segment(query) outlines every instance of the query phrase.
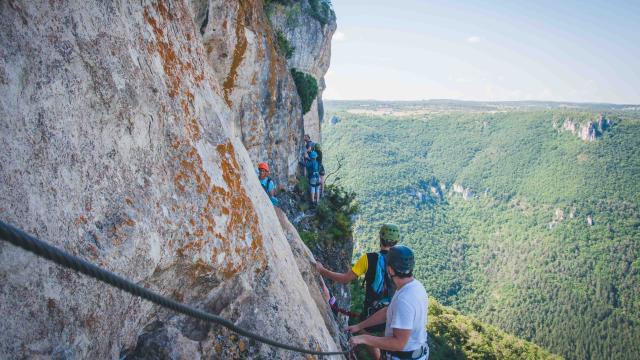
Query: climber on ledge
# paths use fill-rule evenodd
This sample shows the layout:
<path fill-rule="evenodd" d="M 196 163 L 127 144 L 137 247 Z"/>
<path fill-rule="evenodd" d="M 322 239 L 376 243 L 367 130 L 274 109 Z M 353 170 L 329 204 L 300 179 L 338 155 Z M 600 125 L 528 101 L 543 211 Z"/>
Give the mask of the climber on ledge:
<path fill-rule="evenodd" d="M 397 289 L 388 307 L 383 308 L 367 319 L 360 323 L 349 327 L 350 333 L 357 333 L 368 327 L 386 322 L 384 337 L 375 336 L 366 334 L 352 337 L 350 341 L 353 346 L 363 344 L 382 349 L 385 355 L 383 359 L 392 360 L 404 359 L 425 360 L 429 358 L 429 348 L 427 344 L 427 335 L 426 328 L 428 312 L 428 296 L 422 284 L 412 276 L 415 262 L 412 250 L 406 246 L 398 245 L 389 249 L 387 256 L 387 264 L 386 268 Z"/>
<path fill-rule="evenodd" d="M 321 183 L 320 166 L 317 160 L 318 155 L 314 150 L 309 155 L 310 159 L 306 163 L 305 167 L 306 171 L 306 175 L 308 180 L 310 192 L 311 200 L 312 204 L 317 205 L 319 201 L 319 195 Z"/>
<path fill-rule="evenodd" d="M 311 140 L 309 135 L 307 134 L 304 135 L 304 139 L 305 151 L 303 157 L 303 161 L 309 158 L 309 155 L 313 150 L 315 143 L 312 141 Z"/>
<path fill-rule="evenodd" d="M 274 181 L 269 177 L 269 167 L 266 162 L 262 162 L 258 164 L 258 175 L 260 183 L 263 188 L 269 197 L 273 205 L 277 205 L 279 201 L 276 197 L 276 189 Z"/>
<path fill-rule="evenodd" d="M 322 197 L 324 192 L 324 186 L 325 170 L 323 164 L 323 159 L 322 161 L 323 156 L 321 146 L 321 144 L 317 143 L 313 146 L 313 151 L 315 151 L 318 155 L 316 160 L 318 161 L 319 167 L 320 180 L 319 197 Z"/>
<path fill-rule="evenodd" d="M 363 310 L 360 316 L 360 321 L 362 322 L 382 308 L 388 305 L 393 295 L 394 287 L 393 282 L 386 274 L 385 257 L 389 249 L 400 241 L 400 235 L 398 226 L 393 224 L 385 224 L 380 228 L 379 237 L 380 252 L 375 252 L 367 253 L 361 256 L 349 272 L 341 273 L 333 272 L 327 269 L 320 263 L 316 261 L 316 268 L 320 274 L 333 280 L 340 283 L 348 283 L 365 274 L 365 296 L 363 304 Z M 378 325 L 365 328 L 369 332 L 382 332 L 385 328 L 384 322 Z M 376 359 L 380 359 L 380 350 L 372 346 L 367 346 L 368 352 Z"/>

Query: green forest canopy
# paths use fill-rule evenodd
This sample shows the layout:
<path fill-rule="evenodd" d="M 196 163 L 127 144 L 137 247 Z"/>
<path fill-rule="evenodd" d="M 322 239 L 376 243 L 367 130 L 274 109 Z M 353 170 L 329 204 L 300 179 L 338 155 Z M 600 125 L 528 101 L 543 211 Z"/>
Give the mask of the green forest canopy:
<path fill-rule="evenodd" d="M 353 114 L 342 104 L 329 104 L 327 117 L 336 116 L 342 120 L 335 125 L 325 124 L 323 130 L 326 167 L 337 168 L 340 161 L 339 183 L 357 194 L 361 214 L 356 222 L 355 237 L 358 253 L 377 247 L 376 232 L 382 222 L 397 222 L 403 231 L 403 241 L 417 252 L 417 275 L 432 296 L 444 303 L 570 359 L 599 358 L 640 359 L 640 297 L 640 180 L 640 117 L 637 113 L 615 109 L 604 114 L 614 124 L 601 133 L 596 141 L 586 142 L 562 127 L 566 120 L 578 123 L 597 122 L 601 113 L 586 109 L 572 111 L 564 109 L 486 109 L 475 103 L 474 109 L 459 108 L 450 112 L 442 105 L 437 111 L 417 112 L 413 115 L 395 116 L 393 111 L 406 110 L 402 103 L 394 104 L 390 115 Z M 454 190 L 458 191 L 466 193 L 468 200 Z"/>

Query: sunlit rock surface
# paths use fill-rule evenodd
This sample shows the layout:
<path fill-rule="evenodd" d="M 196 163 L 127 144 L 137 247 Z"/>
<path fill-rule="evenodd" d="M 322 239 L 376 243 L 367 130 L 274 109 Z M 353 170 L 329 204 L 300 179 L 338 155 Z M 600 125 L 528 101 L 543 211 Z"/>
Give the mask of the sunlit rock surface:
<path fill-rule="evenodd" d="M 283 342 L 330 351 L 337 349 L 334 332 L 327 329 L 326 311 L 320 310 L 299 270 L 277 216 L 256 179 L 251 160 L 265 149 L 277 167 L 288 168 L 300 130 L 300 111 L 290 79 L 272 74 L 284 74 L 287 68 L 275 60 L 266 32 L 247 24 L 267 24 L 252 1 L 210 3 L 211 27 L 195 20 L 202 7 L 195 2 L 4 2 L 0 2 L 0 190 L 0 219 L 161 294 L 233 320 L 238 325 Z M 3 242 L 0 246 L 0 358 L 138 358 L 148 348 L 172 358 L 297 358 L 301 355 L 238 338 L 221 328 L 185 318 L 43 260 Z M 226 45 L 229 59 L 234 59 L 238 37 L 246 39 L 244 58 L 263 65 L 224 66 L 214 60 Z M 242 119 L 255 116 L 261 129 L 255 147 L 245 151 L 242 140 Z M 236 40 L 213 46 L 205 40 L 214 30 Z M 256 86 L 273 90 L 268 94 L 251 92 L 255 74 Z"/>
<path fill-rule="evenodd" d="M 318 85 L 318 95 L 308 113 L 304 114 L 304 131 L 315 141 L 321 141 L 320 125 L 323 116 L 322 93 L 325 88 L 324 77 L 329 68 L 331 52 L 331 40 L 337 26 L 334 13 L 329 17 L 327 24 L 323 25 L 316 19 L 312 17 L 309 3 L 305 0 L 285 6 L 275 3 L 272 11 L 269 15 L 275 31 L 281 31 L 291 46 L 295 48 L 292 56 L 287 61 L 287 66 L 312 75 L 316 78 Z"/>
<path fill-rule="evenodd" d="M 261 0 L 229 1 L 225 0 L 191 1 L 199 31 L 195 36 L 204 46 L 207 60 L 221 89 L 224 101 L 233 110 L 231 118 L 233 125 L 231 129 L 236 136 L 240 137 L 254 163 L 265 161 L 271 164 L 271 176 L 283 184 L 292 181 L 295 177 L 302 144 L 303 122 L 298 94 L 283 57 L 278 54 L 273 33 L 265 14 Z"/>

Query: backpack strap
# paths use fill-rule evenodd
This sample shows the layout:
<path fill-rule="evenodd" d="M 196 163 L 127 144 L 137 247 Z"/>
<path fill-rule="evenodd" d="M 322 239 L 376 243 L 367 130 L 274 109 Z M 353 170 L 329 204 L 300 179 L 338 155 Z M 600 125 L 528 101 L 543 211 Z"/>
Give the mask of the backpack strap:
<path fill-rule="evenodd" d="M 271 181 L 270 177 L 266 177 L 266 181 L 263 185 L 261 181 L 261 185 L 267 194 L 270 195 L 268 189 L 271 182 L 272 184 L 272 179 Z"/>
<path fill-rule="evenodd" d="M 367 264 L 368 264 L 366 273 L 365 274 L 365 281 L 368 283 L 372 283 L 375 277 L 375 273 L 377 265 L 378 253 L 374 252 L 373 252 L 365 254 L 367 255 Z"/>

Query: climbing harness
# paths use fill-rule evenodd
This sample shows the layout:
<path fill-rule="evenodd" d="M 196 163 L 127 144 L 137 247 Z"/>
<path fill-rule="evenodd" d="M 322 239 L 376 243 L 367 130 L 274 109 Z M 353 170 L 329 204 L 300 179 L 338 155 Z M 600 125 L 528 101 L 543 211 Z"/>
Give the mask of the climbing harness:
<path fill-rule="evenodd" d="M 391 356 L 391 358 L 398 359 L 415 360 L 417 359 L 428 358 L 429 352 L 429 346 L 425 343 L 419 348 L 415 350 L 411 351 L 393 351 L 383 350 L 383 354 L 387 356 L 387 354 Z M 384 355 L 383 358 L 387 358 Z"/>
<path fill-rule="evenodd" d="M 0 238 L 12 244 L 58 264 L 89 276 L 136 296 L 140 297 L 159 305 L 189 316 L 221 325 L 241 335 L 272 346 L 296 352 L 322 356 L 335 355 L 346 355 L 350 351 L 343 351 L 327 352 L 315 351 L 281 343 L 240 328 L 228 320 L 216 315 L 202 311 L 162 296 L 115 274 L 48 244 L 10 225 L 0 221 Z"/>
<path fill-rule="evenodd" d="M 387 287 L 388 281 L 385 264 L 385 258 L 384 254 L 378 253 L 375 270 L 375 275 L 371 284 L 372 289 L 376 295 L 381 296 L 383 291 L 387 291 Z"/>

